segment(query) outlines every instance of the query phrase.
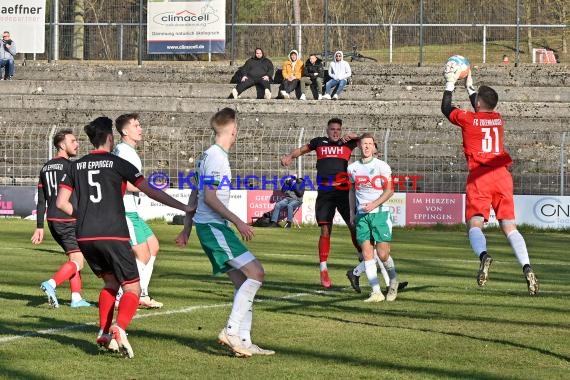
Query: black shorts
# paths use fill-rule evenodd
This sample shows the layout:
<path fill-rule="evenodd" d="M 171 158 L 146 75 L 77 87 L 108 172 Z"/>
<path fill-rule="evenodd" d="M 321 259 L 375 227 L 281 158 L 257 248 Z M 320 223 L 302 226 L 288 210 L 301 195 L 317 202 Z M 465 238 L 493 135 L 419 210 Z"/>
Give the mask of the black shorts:
<path fill-rule="evenodd" d="M 327 190 L 319 190 L 318 193 L 315 206 L 315 217 L 318 225 L 328 224 L 332 224 L 336 209 L 338 211 L 348 226 L 350 219 L 349 194 L 349 190 L 341 190 L 334 188 Z"/>
<path fill-rule="evenodd" d="M 128 241 L 110 240 L 92 240 L 88 241 L 79 241 L 79 246 L 92 271 L 99 277 L 106 273 L 113 273 L 120 284 L 132 283 L 139 281 L 139 274 L 134 253 Z"/>
<path fill-rule="evenodd" d="M 62 222 L 48 221 L 48 226 L 53 238 L 62 248 L 67 255 L 74 252 L 80 252 L 80 250 L 76 238 L 75 234 L 76 230 L 76 221 L 66 222 Z"/>

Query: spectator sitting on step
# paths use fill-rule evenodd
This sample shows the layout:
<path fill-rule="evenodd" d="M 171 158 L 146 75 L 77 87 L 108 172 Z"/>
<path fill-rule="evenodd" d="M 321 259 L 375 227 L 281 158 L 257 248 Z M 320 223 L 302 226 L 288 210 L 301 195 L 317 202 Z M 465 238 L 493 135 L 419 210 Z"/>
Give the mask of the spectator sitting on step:
<path fill-rule="evenodd" d="M 337 51 L 335 54 L 334 59 L 329 66 L 328 73 L 331 79 L 325 83 L 325 93 L 322 98 L 324 100 L 330 100 L 332 94 L 332 100 L 338 100 L 343 91 L 344 87 L 346 86 L 351 75 L 351 68 L 348 62 L 344 61 L 342 51 Z M 336 92 L 333 96 L 332 93 L 336 88 Z"/>
<path fill-rule="evenodd" d="M 271 215 L 271 223 L 269 227 L 280 227 L 278 223 L 280 213 L 283 208 L 287 207 L 287 221 L 284 228 L 291 228 L 293 221 L 294 212 L 302 203 L 304 192 L 304 185 L 302 185 L 303 179 L 290 176 L 284 183 L 281 190 L 286 197 L 276 203 Z"/>
<path fill-rule="evenodd" d="M 4 31 L 2 39 L 0 42 L 0 80 L 12 80 L 14 73 L 15 66 L 14 61 L 15 55 L 17 54 L 16 45 L 13 40 L 12 40 L 8 31 Z M 4 74 L 2 77 L 1 72 L 2 68 L 4 68 Z"/>
<path fill-rule="evenodd" d="M 303 76 L 301 79 L 301 87 L 303 88 L 304 92 L 300 99 L 305 101 L 309 94 L 309 91 L 311 91 L 314 99 L 322 100 L 322 91 L 324 76 L 324 68 L 322 60 L 317 57 L 316 54 L 311 54 L 309 58 L 305 63 L 303 69 Z"/>
<path fill-rule="evenodd" d="M 303 62 L 301 61 L 297 50 L 291 50 L 289 54 L 289 59 L 283 63 L 282 72 L 283 80 L 279 88 L 278 98 L 290 99 L 289 93 L 295 90 L 296 98 L 302 100 L 301 81 L 303 70 Z"/>
<path fill-rule="evenodd" d="M 242 92 L 255 85 L 260 86 L 264 89 L 264 98 L 270 100 L 271 96 L 270 84 L 274 73 L 274 67 L 272 61 L 266 57 L 262 49 L 257 47 L 253 57 L 249 58 L 241 69 L 241 78 L 230 94 L 230 98 L 237 99 Z"/>

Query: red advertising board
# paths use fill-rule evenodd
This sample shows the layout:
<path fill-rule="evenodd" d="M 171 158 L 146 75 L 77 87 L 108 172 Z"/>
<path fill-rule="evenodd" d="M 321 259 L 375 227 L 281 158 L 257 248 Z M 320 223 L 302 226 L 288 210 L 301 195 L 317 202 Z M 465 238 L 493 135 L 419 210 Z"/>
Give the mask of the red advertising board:
<path fill-rule="evenodd" d="M 457 224 L 462 223 L 463 205 L 463 199 L 462 194 L 419 193 L 418 193 L 408 193 L 406 199 L 406 225 L 413 225 L 452 224 Z"/>
<path fill-rule="evenodd" d="M 247 211 L 247 222 L 251 222 L 254 217 L 256 218 L 262 216 L 263 213 L 273 210 L 276 202 L 280 201 L 284 196 L 281 191 L 263 190 L 251 190 L 247 192 L 247 200 L 248 204 Z M 302 220 L 302 210 L 299 210 L 295 216 L 295 220 L 300 224 Z"/>

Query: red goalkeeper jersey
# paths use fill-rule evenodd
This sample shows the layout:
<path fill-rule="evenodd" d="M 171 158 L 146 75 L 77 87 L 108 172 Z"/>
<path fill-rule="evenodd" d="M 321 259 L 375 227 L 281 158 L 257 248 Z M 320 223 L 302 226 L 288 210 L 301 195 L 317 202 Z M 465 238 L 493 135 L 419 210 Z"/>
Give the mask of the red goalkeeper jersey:
<path fill-rule="evenodd" d="M 449 116 L 449 120 L 462 129 L 463 147 L 464 153 L 466 157 L 468 166 L 470 172 L 482 166 L 491 167 L 504 167 L 512 164 L 512 160 L 510 156 L 504 149 L 503 139 L 504 123 L 500 114 L 495 112 L 473 112 L 460 109 L 454 107 Z"/>

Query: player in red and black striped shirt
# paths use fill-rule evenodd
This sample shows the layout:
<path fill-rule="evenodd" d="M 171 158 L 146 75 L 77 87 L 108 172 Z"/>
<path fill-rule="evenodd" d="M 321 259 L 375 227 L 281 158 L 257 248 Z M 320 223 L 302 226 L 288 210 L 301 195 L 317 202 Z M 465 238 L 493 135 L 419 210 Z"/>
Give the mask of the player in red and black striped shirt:
<path fill-rule="evenodd" d="M 338 211 L 349 228 L 354 246 L 360 252 L 360 248 L 356 241 L 355 229 L 350 223 L 349 196 L 350 183 L 347 172 L 348 162 L 353 151 L 357 144 L 357 136 L 354 132 L 342 136 L 342 120 L 338 118 L 331 118 L 327 124 L 327 136 L 314 138 L 309 143 L 294 150 L 281 158 L 282 165 L 288 167 L 293 159 L 316 150 L 317 158 L 317 177 L 318 193 L 315 206 L 315 216 L 318 224 L 321 228 L 321 232 L 318 245 L 320 264 L 320 274 L 322 287 L 328 288 L 333 286 L 328 273 L 327 262 L 330 250 L 330 238 L 335 211 Z"/>
<path fill-rule="evenodd" d="M 188 212 L 192 207 L 186 206 L 165 193 L 151 188 L 137 168 L 125 160 L 110 153 L 113 146 L 112 120 L 106 117 L 99 117 L 86 126 L 85 131 L 96 149 L 73 163 L 60 183 L 56 206 L 70 216 L 75 212 L 70 201 L 73 190 L 77 197 L 77 222 L 76 235 L 78 243 L 92 271 L 104 280 L 104 286 L 100 293 L 99 300 L 100 331 L 97 340 L 98 345 L 110 348 L 114 338 L 119 349 L 129 357 L 133 357 L 134 353 L 127 339 L 125 331 L 135 314 L 139 304 L 140 288 L 139 275 L 134 254 L 129 243 L 129 233 L 124 214 L 123 198 L 127 181 L 136 186 L 151 198 L 166 205 Z M 116 323 L 112 326 L 115 298 L 120 285 L 124 292 L 119 303 Z"/>
<path fill-rule="evenodd" d="M 468 234 L 472 249 L 481 262 L 477 278 L 478 286 L 484 286 L 488 279 L 489 268 L 493 260 L 487 251 L 486 239 L 482 231 L 484 224 L 489 218 L 491 205 L 493 208 L 501 228 L 522 268 L 530 295 L 538 294 L 539 285 L 531 266 L 526 244 L 524 238 L 516 228 L 512 176 L 508 169 L 512 162 L 510 155 L 505 151 L 503 143 L 504 123 L 501 115 L 495 111 L 498 101 L 498 95 L 495 90 L 487 86 L 481 86 L 475 92 L 471 73 L 467 76 L 465 85 L 475 112 L 460 109 L 452 105 L 452 96 L 459 71 L 453 62 L 449 62 L 446 66 L 444 74 L 446 81 L 441 107 L 442 113 L 454 124 L 461 128 L 464 152 L 469 172 L 466 187 L 466 205 L 465 217 L 469 230 Z"/>
<path fill-rule="evenodd" d="M 69 279 L 71 291 L 71 302 L 70 306 L 74 308 L 92 306 L 81 295 L 82 282 L 80 273 L 84 265 L 84 258 L 78 246 L 75 235 L 75 218 L 64 213 L 55 206 L 59 184 L 63 175 L 71 164 L 69 158 L 77 155 L 79 145 L 71 129 L 64 129 L 56 133 L 53 138 L 53 144 L 57 151 L 57 156 L 45 163 L 40 172 L 38 186 L 37 227 L 31 239 L 33 244 L 40 244 L 44 237 L 44 217 L 46 213 L 46 202 L 47 204 L 47 219 L 49 229 L 54 239 L 64 250 L 68 259 L 49 280 L 43 282 L 40 287 L 47 295 L 49 304 L 56 308 L 60 306 L 55 291 L 56 287 L 65 281 Z"/>

